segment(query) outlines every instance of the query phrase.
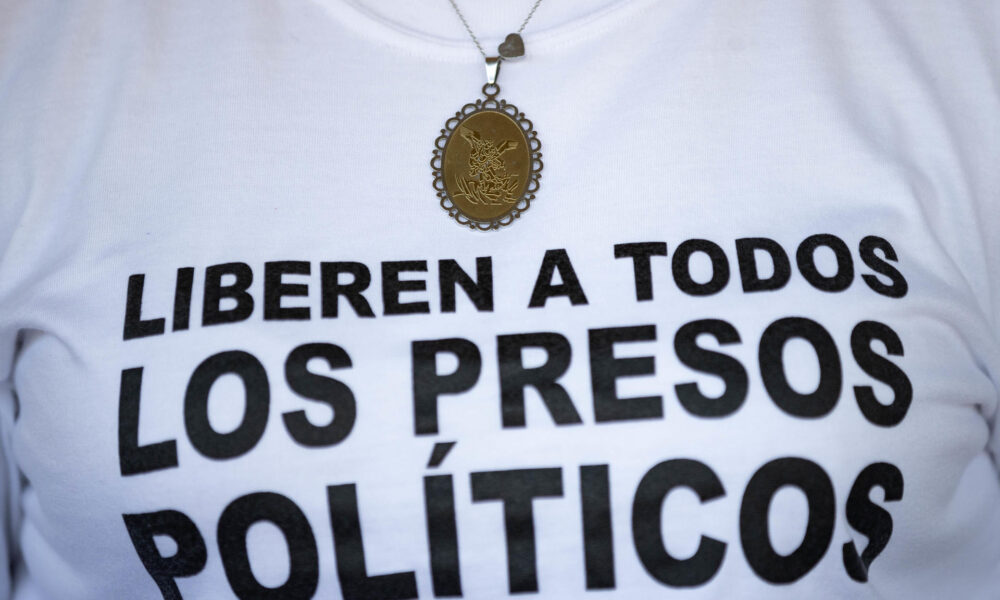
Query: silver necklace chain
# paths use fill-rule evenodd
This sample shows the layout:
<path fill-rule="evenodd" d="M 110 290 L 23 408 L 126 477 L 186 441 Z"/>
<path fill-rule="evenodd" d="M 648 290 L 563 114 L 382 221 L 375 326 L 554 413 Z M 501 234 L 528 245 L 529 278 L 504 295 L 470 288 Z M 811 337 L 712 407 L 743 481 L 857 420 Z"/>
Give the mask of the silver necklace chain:
<path fill-rule="evenodd" d="M 469 35 L 476 45 L 483 57 L 487 59 L 487 54 L 484 49 L 479 40 L 472 30 L 464 15 L 459 8 L 454 0 L 448 0 L 462 22 Z M 536 0 L 528 14 L 516 32 L 519 36 L 521 34 L 543 0 Z"/>

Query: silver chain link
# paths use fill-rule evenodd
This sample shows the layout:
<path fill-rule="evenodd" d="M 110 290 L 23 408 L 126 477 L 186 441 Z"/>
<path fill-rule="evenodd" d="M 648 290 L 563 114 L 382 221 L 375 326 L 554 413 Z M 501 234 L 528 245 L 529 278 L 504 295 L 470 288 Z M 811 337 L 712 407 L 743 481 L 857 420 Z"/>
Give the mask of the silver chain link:
<path fill-rule="evenodd" d="M 472 30 L 464 15 L 459 8 L 454 0 L 449 0 L 450 3 L 462 22 L 465 28 L 473 41 L 484 58 L 487 58 L 487 55 L 479 40 Z M 528 14 L 517 31 L 518 36 L 521 34 L 543 0 L 536 0 Z"/>

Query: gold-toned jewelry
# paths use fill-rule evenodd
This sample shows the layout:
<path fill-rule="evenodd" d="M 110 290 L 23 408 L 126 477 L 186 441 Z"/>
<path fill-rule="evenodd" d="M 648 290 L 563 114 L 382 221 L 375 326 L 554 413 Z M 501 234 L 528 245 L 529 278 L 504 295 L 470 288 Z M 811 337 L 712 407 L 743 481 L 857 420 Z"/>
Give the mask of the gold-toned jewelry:
<path fill-rule="evenodd" d="M 483 97 L 465 105 L 447 121 L 435 143 L 431 165 L 434 179 L 433 184 L 442 207 L 460 224 L 479 231 L 496 230 L 515 221 L 529 208 L 540 186 L 539 181 L 543 167 L 540 141 L 531 121 L 514 105 L 503 99 L 497 99 L 500 89 L 496 82 L 501 62 L 523 56 L 524 46 L 521 33 L 542 0 L 537 0 L 517 33 L 509 34 L 498 48 L 499 57 L 488 57 L 454 0 L 449 0 L 486 62 L 487 83 L 482 88 Z"/>

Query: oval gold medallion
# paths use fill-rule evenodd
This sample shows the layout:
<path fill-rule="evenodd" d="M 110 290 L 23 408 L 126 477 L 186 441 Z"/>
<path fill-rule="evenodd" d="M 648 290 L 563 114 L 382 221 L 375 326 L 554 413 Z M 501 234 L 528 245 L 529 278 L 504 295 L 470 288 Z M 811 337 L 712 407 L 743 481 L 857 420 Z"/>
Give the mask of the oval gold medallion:
<path fill-rule="evenodd" d="M 489 85 L 483 88 L 487 99 L 467 104 L 448 121 L 437 140 L 431 164 L 434 177 L 434 186 L 443 208 L 460 224 L 479 230 L 495 230 L 511 223 L 527 210 L 537 191 L 542 167 L 540 143 L 530 121 L 513 105 L 495 98 L 498 87 Z"/>

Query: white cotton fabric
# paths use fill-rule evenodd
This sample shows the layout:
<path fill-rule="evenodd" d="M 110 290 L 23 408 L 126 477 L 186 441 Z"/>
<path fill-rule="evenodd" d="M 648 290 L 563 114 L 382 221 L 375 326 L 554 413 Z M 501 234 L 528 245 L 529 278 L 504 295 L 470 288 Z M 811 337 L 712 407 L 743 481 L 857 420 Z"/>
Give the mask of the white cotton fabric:
<path fill-rule="evenodd" d="M 406 2 L 10 0 L 0 5 L 0 427 L 2 527 L 0 599 L 95 600 L 162 597 L 130 539 L 121 515 L 173 509 L 190 516 L 204 539 L 209 558 L 199 574 L 175 579 L 183 598 L 234 598 L 216 537 L 220 513 L 238 496 L 268 490 L 295 501 L 315 534 L 319 573 L 315 598 L 341 598 L 326 487 L 356 483 L 369 575 L 414 571 L 419 598 L 432 598 L 422 478 L 436 474 L 453 475 L 464 598 L 509 598 L 502 506 L 471 500 L 470 472 L 561 467 L 563 495 L 533 501 L 539 598 L 884 598 L 989 600 L 1000 597 L 1000 426 L 1000 2 L 639 0 L 575 3 L 545 0 L 524 33 L 528 57 L 501 69 L 501 95 L 527 114 L 542 141 L 544 167 L 537 199 L 517 222 L 499 232 L 475 233 L 449 219 L 432 190 L 431 150 L 447 118 L 481 94 L 483 61 L 444 1 L 419 12 Z M 820 465 L 834 485 L 833 538 L 817 564 L 793 583 L 768 583 L 747 562 L 739 532 L 741 498 L 759 467 L 779 457 L 801 457 Z M 196 451 L 185 432 L 184 391 L 196 366 L 214 353 L 237 349 L 252 353 L 267 370 L 272 400 L 266 432 L 250 453 L 213 461 Z M 677 457 L 698 460 L 718 475 L 726 495 L 702 504 L 688 488 L 671 493 L 662 510 L 665 548 L 680 559 L 692 556 L 703 534 L 728 544 L 719 572 L 701 586 L 671 589 L 647 573 L 632 542 L 632 502 L 640 479 L 654 464 Z M 788 415 L 767 396 L 758 365 L 758 341 L 768 324 L 791 315 L 817 321 L 836 341 L 843 373 L 842 394 L 831 413 L 813 420 Z M 534 390 L 526 392 L 526 428 L 501 427 L 496 335 L 544 331 L 560 333 L 573 345 L 572 364 L 561 380 L 584 423 L 557 427 Z M 344 443 L 319 449 L 300 447 L 287 434 L 281 414 L 302 409 L 319 425 L 330 411 L 291 392 L 282 372 L 289 351 L 309 341 L 335 343 L 349 352 L 353 367 L 329 373 L 321 362 L 309 368 L 347 383 L 358 403 L 357 423 Z M 588 329 L 655 324 L 657 341 L 619 345 L 617 356 L 655 356 L 656 374 L 618 380 L 619 396 L 663 396 L 663 418 L 595 424 L 588 359 Z M 697 319 L 723 319 L 739 330 L 740 344 L 698 343 L 737 358 L 750 376 L 742 408 L 725 418 L 700 418 L 681 407 L 673 386 L 694 381 L 709 395 L 722 392 L 720 379 L 685 367 L 674 354 L 674 332 Z M 482 353 L 482 373 L 471 391 L 439 399 L 440 434 L 413 435 L 411 341 L 468 338 Z M 851 328 L 870 319 L 896 331 L 906 352 L 890 358 L 913 383 L 913 404 L 897 426 L 877 427 L 862 416 L 852 388 L 869 384 L 882 400 L 893 394 L 851 358 Z M 846 575 L 841 547 L 870 541 L 848 523 L 845 505 L 858 473 L 876 461 L 898 466 L 905 483 L 899 502 L 870 497 L 892 516 L 892 535 L 862 584 Z M 586 590 L 578 467 L 609 464 L 616 584 L 612 590 Z M 176 439 L 179 467 L 122 477 L 118 448 L 120 372 L 142 366 L 141 444 Z M 240 261 L 253 268 L 254 313 L 244 322 L 206 327 L 200 324 L 206 267 Z M 686 239 L 708 239 L 724 249 L 732 273 L 724 290 L 702 298 L 684 294 L 671 276 L 672 252 Z M 796 268 L 795 249 L 806 237 L 834 234 L 851 248 L 855 272 L 850 288 L 836 293 L 815 289 Z M 791 280 L 778 291 L 744 293 L 733 242 L 744 237 L 774 238 L 792 258 Z M 377 316 L 362 319 L 342 300 L 338 318 L 320 318 L 321 261 L 364 262 L 374 277 L 365 294 Z M 441 312 L 437 260 L 453 258 L 470 274 L 484 256 L 492 257 L 495 310 L 477 312 L 460 290 L 456 313 Z M 264 262 L 309 261 L 308 296 L 285 298 L 285 306 L 310 306 L 306 322 L 262 319 Z M 382 313 L 380 263 L 427 260 L 426 292 L 403 292 L 404 301 L 428 300 L 430 314 L 387 316 Z M 548 249 L 565 249 L 589 302 L 573 306 L 564 296 L 527 308 L 542 259 Z M 859 259 L 858 244 L 868 235 L 890 241 L 909 290 L 902 299 L 876 294 L 861 278 L 875 273 Z M 251 563 L 260 584 L 276 588 L 288 573 L 287 545 L 264 523 L 247 536 Z M 805 530 L 806 503 L 789 487 L 773 498 L 770 532 L 777 551 L 793 551 Z M 615 244 L 666 241 L 669 256 L 652 258 L 654 300 L 636 302 L 632 260 L 614 258 Z M 521 21 L 530 1 L 490 9 L 463 2 L 488 49 Z M 127 281 L 144 273 L 143 318 L 166 318 L 165 334 L 123 341 Z M 214 387 L 210 414 L 220 432 L 239 424 L 244 392 L 233 378 Z M 785 348 L 790 380 L 807 392 L 819 376 L 815 354 L 798 339 Z M 190 329 L 171 331 L 176 272 L 195 268 Z M 426 462 L 436 441 L 458 442 L 440 468 Z M 832 254 L 816 255 L 828 275 Z"/>

